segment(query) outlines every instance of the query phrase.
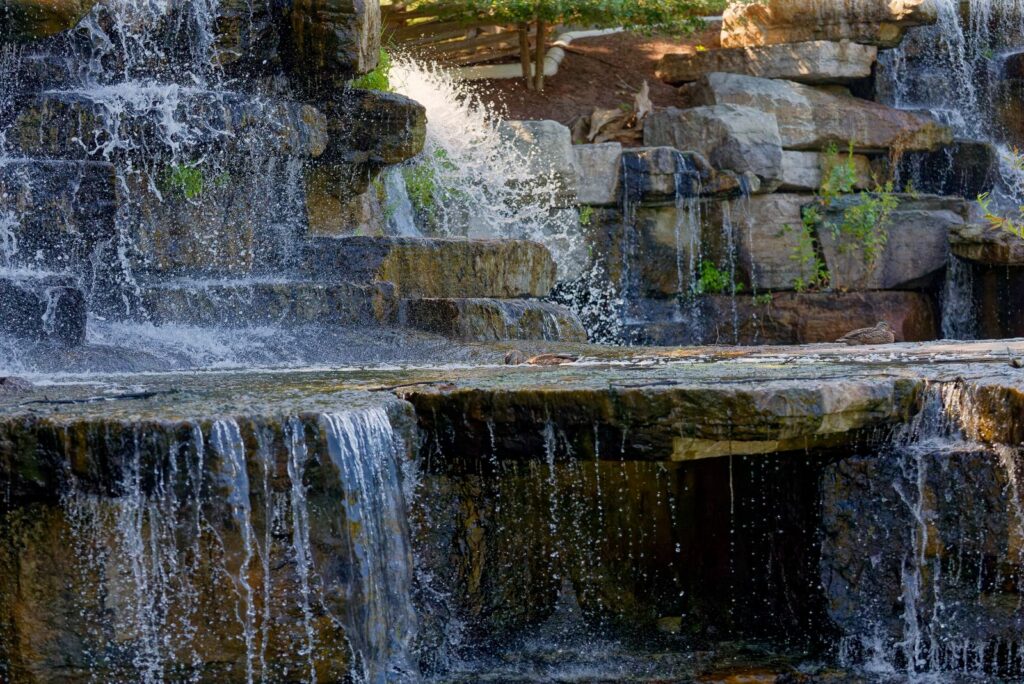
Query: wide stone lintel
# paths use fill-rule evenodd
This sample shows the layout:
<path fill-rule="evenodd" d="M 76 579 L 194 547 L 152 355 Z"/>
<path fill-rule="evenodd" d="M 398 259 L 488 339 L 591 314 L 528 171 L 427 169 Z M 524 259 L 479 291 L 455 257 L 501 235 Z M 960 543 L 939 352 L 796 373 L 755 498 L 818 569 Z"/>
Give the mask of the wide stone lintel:
<path fill-rule="evenodd" d="M 663 81 L 672 85 L 680 85 L 698 80 L 707 73 L 718 72 L 736 73 L 765 78 L 777 78 L 810 84 L 826 84 L 845 83 L 870 76 L 878 51 L 877 47 L 842 41 L 810 41 L 802 43 L 719 49 L 665 55 L 657 65 L 656 75 Z"/>

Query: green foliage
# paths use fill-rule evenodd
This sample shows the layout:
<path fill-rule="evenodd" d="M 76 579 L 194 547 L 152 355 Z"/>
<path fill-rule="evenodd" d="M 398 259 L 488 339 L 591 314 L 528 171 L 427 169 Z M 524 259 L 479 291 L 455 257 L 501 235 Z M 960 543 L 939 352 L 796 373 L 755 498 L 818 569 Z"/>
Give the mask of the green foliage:
<path fill-rule="evenodd" d="M 389 54 L 383 49 L 380 49 L 378 63 L 375 69 L 351 81 L 350 86 L 358 89 L 388 92 L 392 90 L 390 82 L 390 73 L 392 62 Z"/>
<path fill-rule="evenodd" d="M 456 191 L 444 187 L 439 172 L 455 170 L 455 166 L 450 160 L 447 153 L 444 149 L 438 148 L 433 153 L 431 158 L 423 159 L 412 165 L 402 168 L 402 174 L 410 200 L 416 213 L 431 221 L 436 217 L 438 198 L 445 194 L 450 195 Z"/>
<path fill-rule="evenodd" d="M 195 163 L 188 163 L 184 164 L 174 164 L 165 169 L 159 180 L 159 187 L 162 192 L 193 200 L 201 196 L 211 187 L 215 188 L 224 187 L 230 180 L 230 176 L 227 172 L 223 172 L 208 182 L 202 169 Z"/>
<path fill-rule="evenodd" d="M 827 266 L 822 257 L 819 241 L 820 229 L 829 230 L 837 241 L 839 251 L 843 253 L 859 251 L 866 266 L 872 266 L 886 247 L 892 214 L 899 207 L 900 199 L 894 194 L 893 183 L 876 184 L 874 191 L 863 191 L 856 195 L 857 200 L 849 203 L 842 209 L 837 220 L 825 220 L 826 212 L 842 199 L 853 196 L 859 180 L 852 145 L 845 158 L 840 159 L 837 147 L 833 145 L 826 150 L 823 180 L 814 203 L 803 210 L 798 243 L 790 257 L 800 264 L 803 274 L 792 283 L 797 291 L 820 290 L 828 287 L 831 279 Z M 787 225 L 785 229 L 789 232 L 793 228 Z"/>
<path fill-rule="evenodd" d="M 816 207 L 811 206 L 804 209 L 797 244 L 789 258 L 798 263 L 800 267 L 801 275 L 794 280 L 793 287 L 797 292 L 816 291 L 826 289 L 830 282 L 830 275 L 827 266 L 822 257 L 816 231 L 821 219 L 821 215 Z M 788 224 L 783 227 L 783 232 L 789 232 L 794 229 Z"/>
<path fill-rule="evenodd" d="M 726 292 L 738 292 L 742 290 L 742 285 L 734 284 L 728 273 L 718 268 L 713 262 L 707 261 L 702 261 L 700 268 L 700 275 L 696 287 L 697 294 L 722 294 Z"/>
<path fill-rule="evenodd" d="M 992 209 L 992 198 L 989 192 L 978 195 L 977 201 L 980 208 L 987 223 L 993 228 L 1006 231 L 1015 234 L 1019 237 L 1024 238 L 1024 206 L 1019 206 L 1017 217 L 1008 217 L 995 214 Z"/>
<path fill-rule="evenodd" d="M 763 294 L 754 295 L 752 299 L 752 303 L 756 306 L 768 306 L 772 303 L 773 299 L 771 293 L 761 293 Z"/>
<path fill-rule="evenodd" d="M 701 16 L 720 14 L 728 4 L 730 0 L 419 0 L 410 7 L 414 9 L 432 9 L 442 18 L 471 22 L 483 19 L 497 23 L 515 23 L 541 20 L 551 23 L 568 24 L 576 26 L 641 28 L 674 31 L 695 29 L 702 25 Z"/>
<path fill-rule="evenodd" d="M 593 206 L 585 205 L 580 207 L 579 214 L 579 221 L 580 225 L 586 227 L 592 225 L 594 214 L 594 210 Z"/>

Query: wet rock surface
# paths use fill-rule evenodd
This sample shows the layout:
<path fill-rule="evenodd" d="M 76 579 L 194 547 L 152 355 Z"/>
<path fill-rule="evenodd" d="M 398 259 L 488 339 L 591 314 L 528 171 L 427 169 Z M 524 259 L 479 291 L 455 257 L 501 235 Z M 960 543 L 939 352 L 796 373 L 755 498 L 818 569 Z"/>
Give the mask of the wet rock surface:
<path fill-rule="evenodd" d="M 6 335 L 40 341 L 52 341 L 67 346 L 76 346 L 85 340 L 87 312 L 85 295 L 73 278 L 57 276 L 8 277 L 0 275 L 0 332 Z"/>

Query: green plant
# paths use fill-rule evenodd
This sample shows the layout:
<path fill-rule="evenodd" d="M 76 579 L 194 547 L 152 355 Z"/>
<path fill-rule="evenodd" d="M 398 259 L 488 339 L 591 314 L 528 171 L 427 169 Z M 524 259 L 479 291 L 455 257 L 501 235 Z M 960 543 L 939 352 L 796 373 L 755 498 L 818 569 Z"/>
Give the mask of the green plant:
<path fill-rule="evenodd" d="M 198 198 L 211 187 L 217 188 L 226 186 L 230 180 L 230 174 L 226 171 L 221 173 L 208 182 L 203 171 L 197 163 L 186 163 L 182 164 L 174 164 L 166 168 L 160 176 L 158 186 L 161 191 L 191 200 Z"/>
<path fill-rule="evenodd" d="M 802 215 L 802 222 L 797 237 L 797 243 L 789 259 L 798 263 L 801 274 L 793 282 L 794 289 L 798 292 L 814 291 L 826 289 L 829 285 L 831 279 L 827 265 L 822 257 L 817 235 L 817 227 L 821 220 L 821 214 L 814 205 L 804 208 Z M 795 229 L 787 223 L 783 229 L 783 233 L 791 232 Z"/>
<path fill-rule="evenodd" d="M 588 205 L 580 206 L 579 215 L 579 221 L 580 225 L 585 227 L 589 226 L 593 223 L 594 211 L 593 206 Z"/>
<path fill-rule="evenodd" d="M 768 306 L 772 303 L 773 299 L 771 293 L 761 293 L 763 294 L 753 295 L 752 300 L 753 305 L 761 307 Z"/>
<path fill-rule="evenodd" d="M 852 144 L 845 158 L 840 159 L 837 147 L 833 144 L 825 152 L 823 180 L 813 203 L 802 210 L 802 225 L 791 258 L 799 263 L 803 274 L 794 281 L 796 291 L 820 290 L 829 287 L 831 279 L 827 266 L 821 254 L 820 229 L 831 231 L 841 253 L 860 252 L 865 265 L 869 267 L 875 263 L 887 244 L 892 215 L 901 202 L 894 192 L 892 181 L 883 185 L 876 182 L 874 191 L 855 192 L 859 179 Z M 856 201 L 848 201 L 839 212 L 834 210 L 840 200 L 856 196 Z M 793 230 L 791 226 L 786 226 L 786 230 Z"/>
<path fill-rule="evenodd" d="M 700 267 L 700 272 L 696 288 L 697 294 L 721 294 L 731 290 L 733 284 L 729 274 L 717 267 L 713 262 L 707 261 L 702 261 Z M 739 291 L 742 288 L 737 287 L 735 291 Z"/>
<path fill-rule="evenodd" d="M 390 82 L 390 73 L 392 62 L 389 54 L 384 49 L 380 49 L 377 66 L 371 71 L 351 81 L 349 85 L 354 88 L 366 90 L 372 90 L 385 92 L 389 92 L 392 90 Z"/>
<path fill-rule="evenodd" d="M 1018 207 L 1018 214 L 1017 218 L 1008 217 L 995 214 L 992 210 L 992 198 L 990 193 L 984 193 L 977 196 L 977 202 L 987 223 L 993 228 L 1006 231 L 1015 234 L 1019 237 L 1024 238 L 1024 206 Z"/>

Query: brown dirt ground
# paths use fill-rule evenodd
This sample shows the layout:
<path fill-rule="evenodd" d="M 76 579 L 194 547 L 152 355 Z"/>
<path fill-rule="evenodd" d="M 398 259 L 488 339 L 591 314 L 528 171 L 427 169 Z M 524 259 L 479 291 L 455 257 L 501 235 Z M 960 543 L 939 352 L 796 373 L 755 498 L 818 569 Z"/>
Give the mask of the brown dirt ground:
<path fill-rule="evenodd" d="M 666 53 L 692 51 L 696 45 L 715 47 L 718 39 L 717 31 L 710 30 L 693 36 L 654 36 L 626 33 L 577 40 L 572 43 L 556 76 L 546 79 L 544 93 L 528 92 L 522 79 L 476 81 L 474 85 L 483 99 L 503 109 L 511 119 L 551 119 L 570 126 L 577 117 L 591 114 L 595 108 L 611 109 L 632 102 L 643 81 L 647 79 L 651 90 L 651 100 L 656 107 L 679 105 L 676 89 L 659 81 L 655 75 L 655 66 Z"/>

